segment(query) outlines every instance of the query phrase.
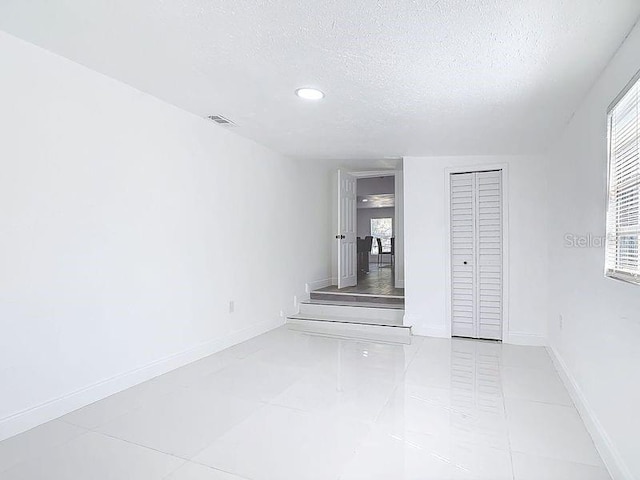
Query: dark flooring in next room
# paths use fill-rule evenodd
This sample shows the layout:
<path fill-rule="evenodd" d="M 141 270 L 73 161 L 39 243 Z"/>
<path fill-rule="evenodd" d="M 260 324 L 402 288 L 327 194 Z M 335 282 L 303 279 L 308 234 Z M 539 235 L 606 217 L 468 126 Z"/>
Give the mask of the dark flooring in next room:
<path fill-rule="evenodd" d="M 370 263 L 370 273 L 361 273 L 358 277 L 358 282 L 356 286 L 339 289 L 336 285 L 329 286 L 324 288 L 318 289 L 317 292 L 335 293 L 333 292 L 347 293 L 377 295 L 394 296 L 404 296 L 404 288 L 395 288 L 394 283 L 394 268 L 388 264 L 383 264 L 379 266 L 374 263 Z"/>

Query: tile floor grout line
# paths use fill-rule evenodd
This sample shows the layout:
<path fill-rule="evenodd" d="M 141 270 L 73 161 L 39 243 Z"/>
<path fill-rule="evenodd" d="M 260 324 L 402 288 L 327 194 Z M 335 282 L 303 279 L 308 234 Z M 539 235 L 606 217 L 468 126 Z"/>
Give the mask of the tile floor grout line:
<path fill-rule="evenodd" d="M 516 401 L 532 403 L 567 408 L 576 410 L 574 405 L 563 404 L 552 402 L 537 400 L 519 397 L 505 396 L 503 395 L 506 401 L 511 401 L 515 400 Z"/>
<path fill-rule="evenodd" d="M 177 471 L 188 463 L 189 463 L 189 460 L 185 460 L 184 462 L 179 465 L 179 466 L 172 470 L 167 474 L 162 477 L 162 480 L 165 480 L 172 475 L 177 472 Z"/>
<path fill-rule="evenodd" d="M 209 469 L 214 471 L 221 472 L 237 477 L 241 480 L 254 480 L 254 479 L 229 471 L 191 460 L 186 460 L 182 465 L 167 475 L 161 480 L 165 480 L 175 473 L 180 469 L 186 465 L 191 464 Z"/>
<path fill-rule="evenodd" d="M 133 445 L 156 452 L 165 455 L 185 461 L 189 461 L 189 459 L 182 456 L 176 454 L 163 451 L 156 448 L 151 447 L 126 439 L 121 438 L 113 435 L 97 431 L 93 431 L 89 433 L 92 433 L 115 440 L 120 441 L 128 444 Z"/>
<path fill-rule="evenodd" d="M 239 422 L 234 425 L 221 434 L 218 438 L 220 438 L 230 431 L 234 428 L 246 422 L 249 418 L 265 408 L 265 407 L 269 405 L 268 403 L 261 400 L 257 401 L 260 405 L 256 410 L 251 412 L 248 416 L 244 418 Z M 194 459 L 213 444 L 216 440 L 215 440 L 210 443 L 198 451 L 187 460 L 191 461 L 193 463 L 200 464 L 205 466 L 209 466 L 196 461 Z M 231 397 L 234 398 L 240 398 L 238 397 Z M 243 398 L 242 400 L 247 400 Z"/>
<path fill-rule="evenodd" d="M 509 457 L 511 468 L 511 479 L 515 480 L 515 468 L 513 458 L 513 451 L 511 443 L 511 430 L 509 420 L 509 414 L 507 410 L 506 399 L 503 388 L 501 386 L 501 397 L 502 401 L 505 420 L 507 431 L 507 439 L 508 443 Z M 501 379 L 502 382 L 502 376 Z"/>
<path fill-rule="evenodd" d="M 55 445 L 49 446 L 47 450 L 50 450 L 62 447 L 67 445 L 85 435 L 92 432 L 76 425 L 66 424 L 83 429 L 84 431 L 73 437 L 67 440 Z M 0 473 L 5 473 L 10 471 L 16 468 L 22 464 L 27 462 L 33 460 L 33 458 L 25 458 L 7 469 L 1 470 L 0 469 Z M 44 455 L 47 453 L 43 452 L 40 456 Z M 56 419 L 51 421 L 58 421 Z M 9 438 L 14 438 L 13 436 Z"/>
<path fill-rule="evenodd" d="M 248 476 L 238 474 L 231 471 L 221 469 L 221 468 L 216 467 L 191 459 L 193 460 L 188 460 L 189 463 L 192 463 L 196 465 L 206 467 L 214 470 L 219 471 L 240 477 L 241 479 L 250 480 L 258 480 L 251 477 L 246 477 Z"/>
<path fill-rule="evenodd" d="M 143 408 L 150 400 L 145 401 L 138 405 L 127 410 L 127 411 L 117 415 L 102 423 L 93 427 L 89 427 L 76 424 L 69 420 L 64 418 L 65 417 L 73 413 L 108 399 L 114 395 L 109 396 L 97 401 L 75 410 L 56 419 L 77 427 L 83 428 L 89 431 L 100 433 L 98 429 L 103 427 L 108 423 L 115 421 L 125 416 Z M 173 390 L 163 393 L 154 395 L 154 400 L 159 397 L 169 396 L 187 388 L 187 387 L 179 385 L 181 386 L 173 386 Z M 129 389 L 113 394 L 117 395 L 128 390 Z M 146 382 L 142 383 L 129 388 L 134 388 Z"/>

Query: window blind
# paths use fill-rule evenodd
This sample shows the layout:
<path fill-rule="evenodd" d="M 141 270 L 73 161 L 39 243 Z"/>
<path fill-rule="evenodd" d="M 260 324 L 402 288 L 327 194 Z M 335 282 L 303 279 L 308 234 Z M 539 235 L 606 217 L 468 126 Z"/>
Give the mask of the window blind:
<path fill-rule="evenodd" d="M 637 78 L 613 105 L 608 114 L 609 141 L 608 156 L 609 166 L 606 251 L 606 275 L 634 283 L 640 283 L 640 261 L 638 248 L 640 231 L 640 80 Z"/>

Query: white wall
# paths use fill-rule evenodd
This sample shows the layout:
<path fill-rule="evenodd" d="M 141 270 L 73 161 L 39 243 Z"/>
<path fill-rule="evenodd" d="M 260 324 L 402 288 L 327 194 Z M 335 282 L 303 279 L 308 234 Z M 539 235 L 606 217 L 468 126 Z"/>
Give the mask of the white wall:
<path fill-rule="evenodd" d="M 499 164 L 507 166 L 509 248 L 508 265 L 508 312 L 509 336 L 503 340 L 514 343 L 539 344 L 545 343 L 547 308 L 547 213 L 546 207 L 547 167 L 545 158 L 536 156 L 486 157 L 404 157 L 404 183 L 405 279 L 406 307 L 405 324 L 414 325 L 414 333 L 421 335 L 450 336 L 450 320 L 447 314 L 447 258 L 449 254 L 447 224 L 446 185 L 449 168 L 465 167 L 472 171 Z"/>
<path fill-rule="evenodd" d="M 330 199 L 333 171 L 323 166 L 296 163 L 224 129 L 106 77 L 0 32 L 0 162 L 0 266 L 0 439 L 283 323 L 280 310 L 293 311 L 293 295 L 303 295 L 305 281 L 331 276 L 331 244 L 325 238 L 333 229 Z M 235 301 L 235 313 L 229 314 L 229 300 Z"/>
<path fill-rule="evenodd" d="M 595 436 L 600 449 L 616 479 L 640 479 L 640 444 L 638 438 L 640 430 L 640 310 L 640 287 L 604 278 L 604 248 L 570 248 L 564 244 L 565 234 L 603 236 L 605 232 L 605 217 L 607 162 L 606 124 L 607 107 L 640 68 L 640 27 L 637 25 L 583 102 L 550 154 L 554 174 L 550 176 L 550 294 L 549 339 L 552 347 L 571 378 L 582 401 L 582 413 Z M 560 314 L 564 319 L 560 328 Z"/>

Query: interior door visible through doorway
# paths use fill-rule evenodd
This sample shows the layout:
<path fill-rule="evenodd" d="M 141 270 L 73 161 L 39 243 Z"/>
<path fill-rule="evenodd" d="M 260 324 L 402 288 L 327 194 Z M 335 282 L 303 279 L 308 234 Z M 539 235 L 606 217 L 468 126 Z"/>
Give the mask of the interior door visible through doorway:
<path fill-rule="evenodd" d="M 502 340 L 503 306 L 503 233 L 502 170 L 454 174 L 450 174 L 451 256 L 451 308 L 452 336 Z"/>
<path fill-rule="evenodd" d="M 338 170 L 338 206 L 339 204 L 338 219 L 339 231 L 336 237 L 338 244 L 338 288 L 353 286 L 357 285 L 357 229 L 356 225 L 357 205 L 356 201 L 357 191 L 357 181 L 356 177 L 343 171 Z"/>

